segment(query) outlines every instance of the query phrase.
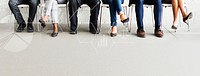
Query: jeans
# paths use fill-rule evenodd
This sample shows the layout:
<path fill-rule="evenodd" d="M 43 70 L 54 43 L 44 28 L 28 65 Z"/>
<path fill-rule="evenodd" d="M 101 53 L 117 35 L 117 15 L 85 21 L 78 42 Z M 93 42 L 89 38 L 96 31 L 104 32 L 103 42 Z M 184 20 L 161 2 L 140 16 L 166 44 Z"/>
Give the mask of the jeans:
<path fill-rule="evenodd" d="M 154 7 L 154 13 L 155 25 L 155 29 L 159 29 L 161 25 L 162 10 L 162 0 L 152 0 Z M 144 10 L 143 12 L 143 6 L 144 0 L 136 0 L 136 8 L 135 6 L 136 16 L 138 29 L 143 29 L 143 14 Z"/>
<path fill-rule="evenodd" d="M 109 0 L 110 13 L 111 21 L 111 26 L 117 26 L 117 13 L 120 14 L 118 13 L 122 12 L 122 6 L 121 5 L 123 1 L 124 3 L 124 0 Z"/>
<path fill-rule="evenodd" d="M 18 7 L 18 5 L 23 4 L 28 4 L 29 6 L 29 13 L 28 22 L 31 23 L 33 22 L 37 9 L 37 6 L 39 2 L 39 0 L 9 0 L 8 4 L 10 8 L 10 9 L 14 15 L 15 19 L 16 19 L 18 24 L 22 24 L 21 23 L 25 22 L 20 11 Z"/>
<path fill-rule="evenodd" d="M 86 4 L 90 7 L 91 11 L 90 12 L 91 16 L 90 17 L 90 21 L 89 26 L 90 30 L 95 31 L 93 30 L 97 30 L 97 25 L 99 12 L 100 6 L 100 0 L 69 0 L 69 10 L 70 20 L 71 28 L 70 26 L 71 31 L 77 31 L 77 27 L 78 23 L 77 24 L 78 20 L 77 13 L 78 13 L 78 9 L 82 4 Z"/>
<path fill-rule="evenodd" d="M 57 0 L 45 0 L 45 15 L 46 15 L 50 16 L 50 14 L 52 18 L 51 18 L 53 23 L 58 23 L 58 4 Z"/>

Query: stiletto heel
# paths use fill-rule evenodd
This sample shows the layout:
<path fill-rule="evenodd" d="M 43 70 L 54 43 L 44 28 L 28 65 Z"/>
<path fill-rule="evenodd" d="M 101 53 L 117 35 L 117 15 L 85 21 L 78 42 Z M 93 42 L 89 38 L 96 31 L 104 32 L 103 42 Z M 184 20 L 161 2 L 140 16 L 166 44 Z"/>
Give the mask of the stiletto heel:
<path fill-rule="evenodd" d="M 192 12 L 190 12 L 184 19 L 183 17 L 183 22 L 187 24 L 188 26 L 189 24 L 187 21 L 187 20 L 192 18 L 193 16 Z"/>
<path fill-rule="evenodd" d="M 171 29 L 174 29 L 176 33 L 177 27 L 173 25 L 172 24 Z"/>
<path fill-rule="evenodd" d="M 124 24 L 126 23 L 129 22 L 129 18 L 127 18 L 125 19 L 120 21 Z"/>

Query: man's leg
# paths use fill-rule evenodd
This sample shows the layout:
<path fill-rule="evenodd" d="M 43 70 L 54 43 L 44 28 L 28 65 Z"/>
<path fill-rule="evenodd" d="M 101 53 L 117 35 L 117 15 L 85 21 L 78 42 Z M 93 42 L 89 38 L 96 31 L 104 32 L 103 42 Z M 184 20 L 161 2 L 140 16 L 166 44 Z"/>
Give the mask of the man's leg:
<path fill-rule="evenodd" d="M 30 0 L 28 1 L 29 7 L 29 14 L 28 21 L 27 32 L 33 32 L 34 30 L 32 24 L 33 20 L 34 22 L 35 15 L 37 11 L 37 7 L 39 0 Z"/>
<path fill-rule="evenodd" d="M 86 1 L 87 5 L 91 8 L 90 14 L 91 12 L 90 21 L 89 28 L 91 33 L 96 34 L 100 33 L 99 32 L 97 25 L 98 21 L 98 17 L 100 8 L 100 0 L 86 0 L 87 2 Z"/>
<path fill-rule="evenodd" d="M 69 8 L 70 22 L 70 30 L 71 30 L 70 34 L 76 34 L 77 33 L 78 19 L 77 17 L 78 9 L 80 5 L 77 1 L 77 0 L 69 0 Z M 79 0 L 80 1 L 82 0 Z"/>
<path fill-rule="evenodd" d="M 164 36 L 163 35 L 163 33 L 160 27 L 161 25 L 162 20 L 161 22 L 162 18 L 162 0 L 154 0 L 154 12 L 155 24 L 155 28 L 154 32 L 155 36 L 160 37 Z"/>
<path fill-rule="evenodd" d="M 14 15 L 15 19 L 16 19 L 18 24 L 19 24 L 19 26 L 17 30 L 17 32 L 22 32 L 26 26 L 25 22 L 19 9 L 18 6 L 20 4 L 24 1 L 22 0 L 9 0 L 8 4 L 10 8 L 10 9 Z"/>
<path fill-rule="evenodd" d="M 145 31 L 143 29 L 143 10 L 144 12 L 143 6 L 144 0 L 136 0 L 136 5 L 135 9 L 136 13 L 137 25 L 138 29 L 137 30 L 137 36 L 141 37 L 145 37 Z"/>

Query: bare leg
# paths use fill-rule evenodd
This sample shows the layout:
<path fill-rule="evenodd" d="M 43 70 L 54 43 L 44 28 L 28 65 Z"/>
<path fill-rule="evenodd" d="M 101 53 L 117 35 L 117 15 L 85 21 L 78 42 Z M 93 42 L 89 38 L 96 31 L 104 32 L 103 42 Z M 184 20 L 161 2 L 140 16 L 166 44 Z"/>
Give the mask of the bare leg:
<path fill-rule="evenodd" d="M 178 0 L 178 7 L 179 7 L 182 14 L 182 16 L 184 19 L 187 15 L 187 14 L 184 8 L 183 0 Z"/>
<path fill-rule="evenodd" d="M 173 25 L 176 26 L 177 25 L 178 13 L 178 1 L 176 0 L 172 0 L 172 7 L 174 20 L 173 21 Z"/>

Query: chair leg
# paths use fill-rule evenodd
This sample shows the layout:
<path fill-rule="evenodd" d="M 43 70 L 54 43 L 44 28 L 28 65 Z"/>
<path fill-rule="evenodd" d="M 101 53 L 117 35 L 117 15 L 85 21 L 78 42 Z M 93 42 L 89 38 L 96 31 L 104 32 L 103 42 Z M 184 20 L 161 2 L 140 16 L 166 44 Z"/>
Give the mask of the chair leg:
<path fill-rule="evenodd" d="M 100 33 L 101 29 L 102 23 L 102 18 L 103 6 L 101 6 L 100 9 L 100 15 L 99 26 L 98 28 Z"/>

